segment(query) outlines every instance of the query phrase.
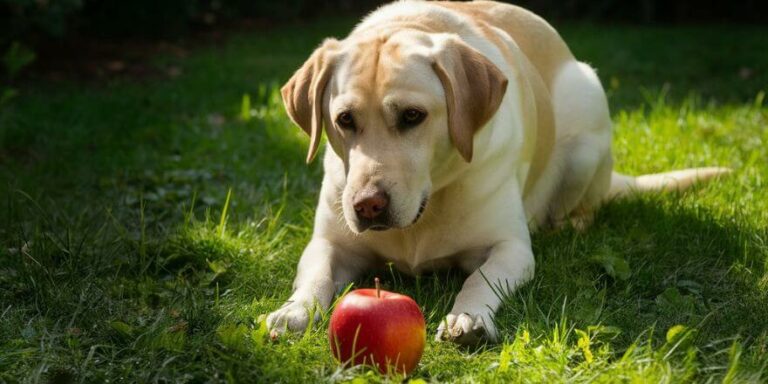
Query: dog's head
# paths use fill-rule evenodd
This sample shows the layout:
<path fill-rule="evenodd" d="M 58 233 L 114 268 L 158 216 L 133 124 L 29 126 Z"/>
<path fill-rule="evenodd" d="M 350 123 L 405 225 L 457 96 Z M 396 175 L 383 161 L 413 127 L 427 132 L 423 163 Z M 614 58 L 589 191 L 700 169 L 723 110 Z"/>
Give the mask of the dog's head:
<path fill-rule="evenodd" d="M 507 78 L 488 59 L 453 35 L 428 33 L 407 30 L 392 34 L 350 38 L 343 41 L 327 39 L 282 88 L 282 94 L 288 115 L 311 137 L 307 162 L 311 161 L 317 152 L 324 125 L 330 145 L 345 165 L 346 181 L 342 197 L 344 215 L 348 225 L 354 232 L 406 227 L 416 222 L 425 208 L 431 193 L 434 172 L 449 158 L 458 152 L 468 163 L 472 159 L 474 134 L 490 119 L 499 107 L 507 86 Z"/>

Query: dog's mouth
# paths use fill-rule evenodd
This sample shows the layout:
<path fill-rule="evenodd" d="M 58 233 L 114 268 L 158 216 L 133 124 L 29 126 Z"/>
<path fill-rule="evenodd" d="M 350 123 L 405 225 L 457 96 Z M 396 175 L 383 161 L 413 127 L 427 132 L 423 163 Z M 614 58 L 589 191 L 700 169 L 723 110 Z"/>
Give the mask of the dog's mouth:
<path fill-rule="evenodd" d="M 411 225 L 415 224 L 421 217 L 425 210 L 429 199 L 426 195 L 422 200 L 420 204 L 419 209 L 416 216 L 412 222 L 411 221 Z"/>
<path fill-rule="evenodd" d="M 384 231 L 389 230 L 395 227 L 390 220 L 388 216 L 379 222 L 363 221 L 358 221 L 359 226 L 361 231 L 369 230 L 374 231 Z M 420 219 L 425 211 L 430 197 L 426 196 L 421 200 L 416 216 L 413 221 L 409 224 L 404 227 L 407 227 L 413 225 Z"/>

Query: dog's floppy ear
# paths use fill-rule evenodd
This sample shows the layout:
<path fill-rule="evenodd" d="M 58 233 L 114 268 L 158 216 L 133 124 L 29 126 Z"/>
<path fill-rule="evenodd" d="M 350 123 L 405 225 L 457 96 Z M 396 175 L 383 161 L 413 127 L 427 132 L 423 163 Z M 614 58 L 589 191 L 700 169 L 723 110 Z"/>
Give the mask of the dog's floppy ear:
<path fill-rule="evenodd" d="M 310 144 L 306 162 L 311 162 L 318 150 L 322 134 L 323 119 L 322 112 L 323 108 L 322 104 L 324 92 L 332 73 L 335 51 L 339 44 L 338 40 L 332 39 L 326 39 L 320 47 L 316 49 L 307 61 L 298 69 L 281 90 L 282 98 L 287 112 L 292 121 L 303 129 L 310 137 Z"/>
<path fill-rule="evenodd" d="M 507 88 L 508 80 L 497 66 L 479 52 L 457 39 L 451 37 L 436 55 L 432 65 L 445 90 L 447 108 L 449 132 L 452 142 L 466 161 L 470 163 L 473 153 L 473 138 L 475 133 L 486 124 L 495 113 L 499 107 Z"/>

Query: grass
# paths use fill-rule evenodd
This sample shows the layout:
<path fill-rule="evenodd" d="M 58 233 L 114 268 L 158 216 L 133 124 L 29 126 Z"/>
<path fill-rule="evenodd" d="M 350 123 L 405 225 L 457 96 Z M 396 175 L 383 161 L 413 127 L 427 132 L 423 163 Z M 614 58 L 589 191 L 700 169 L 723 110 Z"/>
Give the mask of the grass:
<path fill-rule="evenodd" d="M 26 84 L 17 100 L 0 111 L 0 382 L 247 382 L 380 381 L 386 379 L 364 369 L 340 370 L 332 359 L 326 337 L 327 312 L 316 328 L 272 343 L 258 317 L 278 307 L 288 296 L 297 260 L 310 235 L 321 173 L 320 163 L 303 165 L 307 140 L 284 114 L 277 89 L 325 35 L 344 36 L 352 20 L 328 20 L 302 26 L 233 35 L 220 47 L 199 48 L 186 57 L 156 57 L 154 66 L 179 66 L 184 73 L 176 79 L 118 79 L 99 84 L 70 82 Z M 709 26 L 677 28 L 570 25 L 561 29 L 577 56 L 595 65 L 609 93 L 615 127 L 615 157 L 619 171 L 637 174 L 683 167 L 721 165 L 736 168 L 734 176 L 684 194 L 650 195 L 604 207 L 591 230 L 583 234 L 570 230 L 533 236 L 538 271 L 535 280 L 507 298 L 497 317 L 503 343 L 468 349 L 430 341 L 440 319 L 447 311 L 465 276 L 446 270 L 414 278 L 389 270 L 374 272 L 354 284 L 368 287 L 377 273 L 386 288 L 411 294 L 425 311 L 430 339 L 414 380 L 468 382 L 759 382 L 768 380 L 768 173 L 768 109 L 763 103 L 768 81 L 768 31 L 764 28 Z"/>

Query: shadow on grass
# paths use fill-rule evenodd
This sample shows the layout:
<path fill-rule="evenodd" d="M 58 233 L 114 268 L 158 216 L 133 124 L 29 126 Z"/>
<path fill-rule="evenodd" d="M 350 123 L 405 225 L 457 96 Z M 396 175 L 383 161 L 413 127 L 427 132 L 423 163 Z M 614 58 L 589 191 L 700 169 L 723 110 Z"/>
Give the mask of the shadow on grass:
<path fill-rule="evenodd" d="M 568 229 L 559 232 L 535 234 L 533 238 L 537 269 L 535 279 L 506 298 L 496 317 L 502 340 L 513 340 L 520 327 L 546 332 L 564 321 L 572 328 L 583 329 L 597 324 L 618 328 L 620 334 L 613 345 L 621 352 L 653 328 L 660 335 L 655 341 L 663 343 L 665 331 L 674 325 L 681 324 L 698 331 L 698 340 L 702 345 L 741 339 L 749 344 L 765 337 L 768 298 L 763 287 L 766 271 L 765 249 L 754 241 L 766 235 L 756 228 L 741 227 L 728 217 L 719 217 L 701 207 L 680 202 L 681 196 L 659 195 L 608 204 L 600 211 L 592 228 L 583 233 Z M 376 274 L 392 289 L 411 295 L 423 306 L 431 337 L 444 315 L 448 312 L 467 275 L 457 271 L 439 271 L 414 278 L 397 271 L 385 270 L 371 273 L 358 281 L 358 287 L 372 286 Z"/>

